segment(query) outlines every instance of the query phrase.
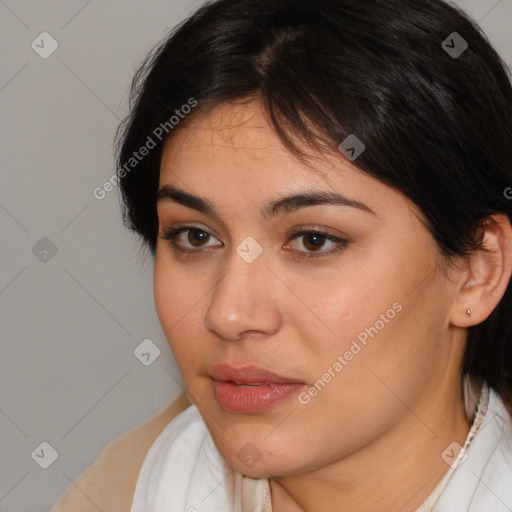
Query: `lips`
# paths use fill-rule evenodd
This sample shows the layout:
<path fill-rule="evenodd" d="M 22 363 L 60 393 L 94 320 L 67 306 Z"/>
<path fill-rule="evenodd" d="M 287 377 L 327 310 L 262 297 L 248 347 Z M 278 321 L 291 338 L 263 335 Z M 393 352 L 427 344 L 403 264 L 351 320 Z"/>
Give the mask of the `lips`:
<path fill-rule="evenodd" d="M 215 366 L 211 371 L 210 375 L 214 380 L 221 381 L 230 381 L 235 384 L 243 385 L 260 384 L 304 384 L 304 383 L 295 379 L 284 377 L 260 367 L 252 366 L 247 366 L 237 369 L 228 365 L 222 365 L 224 364 Z"/>
<path fill-rule="evenodd" d="M 261 412 L 269 408 L 277 402 L 289 397 L 306 384 L 296 379 L 281 376 L 264 368 L 253 366 L 247 366 L 239 368 L 235 368 L 228 365 L 217 365 L 208 373 L 212 379 L 213 390 L 218 403 L 225 409 L 231 412 L 242 413 L 252 413 Z"/>

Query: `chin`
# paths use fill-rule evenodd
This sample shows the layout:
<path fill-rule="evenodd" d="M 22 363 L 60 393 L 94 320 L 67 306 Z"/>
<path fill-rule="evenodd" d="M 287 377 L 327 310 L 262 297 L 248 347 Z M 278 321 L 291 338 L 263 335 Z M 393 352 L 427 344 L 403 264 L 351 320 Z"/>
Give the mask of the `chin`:
<path fill-rule="evenodd" d="M 257 479 L 275 477 L 290 476 L 301 472 L 293 469 L 291 464 L 277 463 L 273 461 L 266 462 L 262 459 L 256 463 L 252 468 L 245 465 L 238 460 L 229 463 L 234 467 L 234 469 L 237 471 L 250 478 Z"/>
<path fill-rule="evenodd" d="M 297 459 L 297 450 L 290 449 L 288 453 L 275 454 L 270 451 L 265 451 L 261 452 L 251 443 L 247 443 L 237 450 L 231 449 L 221 451 L 223 458 L 237 471 L 248 477 L 256 479 L 283 476 L 290 476 L 305 472 L 308 465 L 306 461 Z"/>

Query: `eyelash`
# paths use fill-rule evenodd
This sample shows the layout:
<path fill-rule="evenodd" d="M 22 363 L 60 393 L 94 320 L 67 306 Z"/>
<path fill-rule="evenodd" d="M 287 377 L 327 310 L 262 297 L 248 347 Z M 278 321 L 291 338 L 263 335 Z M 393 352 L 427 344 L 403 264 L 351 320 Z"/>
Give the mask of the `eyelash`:
<path fill-rule="evenodd" d="M 299 260 L 312 258 L 325 257 L 342 252 L 347 246 L 349 241 L 318 230 L 304 229 L 300 227 L 290 233 L 289 237 L 290 241 L 310 234 L 314 234 L 319 235 L 329 241 L 336 243 L 337 247 L 328 251 L 323 251 L 311 252 L 294 250 L 294 257 Z M 172 228 L 164 232 L 160 237 L 168 242 L 172 250 L 179 254 L 191 256 L 198 255 L 203 252 L 211 252 L 211 250 L 198 248 L 199 249 L 184 249 L 178 245 L 177 238 L 182 232 L 191 231 L 195 231 L 207 233 L 208 235 L 213 236 L 207 231 L 203 229 L 191 226 L 182 226 L 184 227 Z"/>

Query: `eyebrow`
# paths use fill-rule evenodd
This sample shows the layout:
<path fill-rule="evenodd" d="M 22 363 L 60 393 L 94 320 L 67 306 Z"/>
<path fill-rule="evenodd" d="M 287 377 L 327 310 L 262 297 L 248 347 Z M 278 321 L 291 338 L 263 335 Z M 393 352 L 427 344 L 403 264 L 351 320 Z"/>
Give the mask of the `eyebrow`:
<path fill-rule="evenodd" d="M 270 219 L 279 215 L 289 214 L 301 208 L 322 205 L 331 205 L 355 208 L 371 214 L 376 215 L 374 211 L 365 204 L 347 197 L 338 193 L 323 191 L 313 192 L 302 193 L 284 197 L 273 201 L 265 205 L 260 211 L 260 216 L 265 219 Z M 161 201 L 171 201 L 176 203 L 198 211 L 202 213 L 220 218 L 219 214 L 211 202 L 206 199 L 189 193 L 169 185 L 164 185 L 159 189 L 157 197 L 157 203 Z"/>

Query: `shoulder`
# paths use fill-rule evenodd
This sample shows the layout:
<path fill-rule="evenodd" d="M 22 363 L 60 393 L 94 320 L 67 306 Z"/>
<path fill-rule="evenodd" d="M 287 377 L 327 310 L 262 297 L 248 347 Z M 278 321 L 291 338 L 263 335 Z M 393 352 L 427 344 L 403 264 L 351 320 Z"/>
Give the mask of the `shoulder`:
<path fill-rule="evenodd" d="M 105 512 L 130 512 L 133 495 L 138 476 L 146 455 L 152 444 L 169 422 L 188 407 L 191 403 L 186 394 L 182 393 L 167 407 L 159 413 L 141 425 L 131 430 L 107 446 L 100 455 L 94 464 L 82 473 L 75 481 L 71 483 L 50 512 L 95 512 L 99 509 Z"/>

